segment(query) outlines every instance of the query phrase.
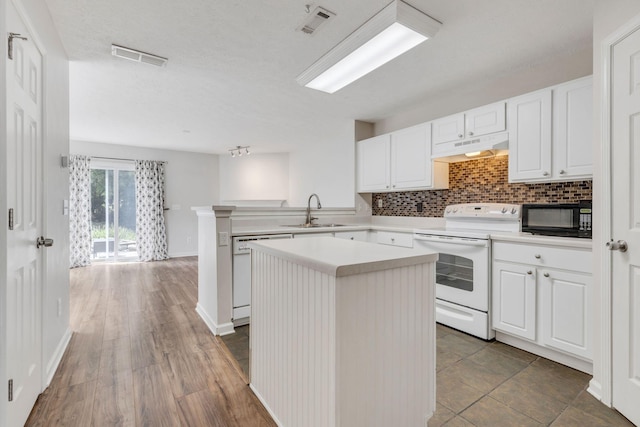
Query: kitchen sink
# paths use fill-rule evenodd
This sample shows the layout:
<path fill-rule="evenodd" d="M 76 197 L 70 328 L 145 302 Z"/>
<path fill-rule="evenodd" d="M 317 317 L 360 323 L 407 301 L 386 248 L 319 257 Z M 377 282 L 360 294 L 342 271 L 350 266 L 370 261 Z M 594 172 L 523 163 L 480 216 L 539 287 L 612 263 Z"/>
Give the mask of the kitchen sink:
<path fill-rule="evenodd" d="M 337 227 L 346 226 L 343 224 L 318 224 L 314 223 L 312 224 L 303 224 L 285 225 L 281 225 L 282 227 L 303 228 L 320 228 Z"/>

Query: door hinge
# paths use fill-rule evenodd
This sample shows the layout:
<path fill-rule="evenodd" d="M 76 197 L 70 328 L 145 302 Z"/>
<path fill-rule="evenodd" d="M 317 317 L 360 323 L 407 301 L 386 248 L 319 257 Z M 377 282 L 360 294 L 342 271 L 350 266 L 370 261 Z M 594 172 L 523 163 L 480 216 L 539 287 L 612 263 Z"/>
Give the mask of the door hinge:
<path fill-rule="evenodd" d="M 14 33 L 10 32 L 8 36 L 8 56 L 9 60 L 13 60 L 13 39 L 16 38 L 23 40 L 29 40 L 25 37 L 24 37 L 17 33 Z"/>
<path fill-rule="evenodd" d="M 14 228 L 14 209 L 10 207 L 8 215 L 8 219 L 9 225 L 8 223 L 9 230 L 13 230 Z"/>
<path fill-rule="evenodd" d="M 9 402 L 13 401 L 13 379 L 9 379 L 8 384 L 8 400 Z"/>

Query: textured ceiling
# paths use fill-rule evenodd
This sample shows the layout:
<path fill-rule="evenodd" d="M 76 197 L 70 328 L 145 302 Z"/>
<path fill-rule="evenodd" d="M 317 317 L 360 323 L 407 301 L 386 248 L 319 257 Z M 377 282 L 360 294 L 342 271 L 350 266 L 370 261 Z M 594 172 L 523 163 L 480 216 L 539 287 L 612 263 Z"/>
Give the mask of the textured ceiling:
<path fill-rule="evenodd" d="M 251 145 L 255 152 L 292 151 L 297 145 L 331 139 L 333 129 L 352 119 L 373 121 L 385 118 L 448 88 L 459 87 L 485 78 L 512 73 L 559 56 L 592 46 L 592 0 L 411 0 L 407 2 L 444 23 L 439 33 L 432 39 L 331 96 L 299 86 L 294 78 L 314 61 L 387 4 L 390 0 L 323 0 L 310 6 L 321 5 L 338 15 L 311 37 L 295 30 L 306 18 L 305 1 L 287 0 L 46 0 L 70 59 L 71 113 L 71 139 L 222 154 L 235 145 Z M 111 57 L 110 44 L 114 43 L 170 58 L 164 69 Z"/>

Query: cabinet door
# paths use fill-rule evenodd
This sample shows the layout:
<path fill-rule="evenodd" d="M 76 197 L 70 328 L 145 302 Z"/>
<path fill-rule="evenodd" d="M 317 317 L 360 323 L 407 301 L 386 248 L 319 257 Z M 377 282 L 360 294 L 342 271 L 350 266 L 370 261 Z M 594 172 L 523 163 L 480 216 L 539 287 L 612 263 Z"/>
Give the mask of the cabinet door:
<path fill-rule="evenodd" d="M 591 178 L 593 173 L 593 157 L 592 153 L 593 139 L 592 123 L 593 119 L 593 93 L 592 76 L 561 85 L 554 89 L 553 98 L 554 123 L 553 142 L 553 152 L 554 178 L 562 179 Z"/>
<path fill-rule="evenodd" d="M 545 270 L 539 273 L 540 277 L 538 278 L 541 290 L 541 308 L 542 326 L 541 337 L 544 345 L 561 350 L 585 359 L 592 360 L 591 337 L 591 304 L 592 276 L 565 271 Z"/>
<path fill-rule="evenodd" d="M 536 337 L 536 284 L 535 277 L 536 271 L 533 267 L 525 265 L 504 263 L 495 261 L 493 265 L 492 286 L 493 295 L 492 300 L 493 319 L 492 321 L 494 329 L 513 335 L 535 341 Z"/>
<path fill-rule="evenodd" d="M 551 122 L 552 118 L 551 109 L 551 88 L 510 99 L 508 105 L 509 149 L 509 182 L 539 181 L 551 178 L 551 147 L 552 139 Z"/>
<path fill-rule="evenodd" d="M 431 187 L 433 183 L 432 180 L 432 162 L 430 153 L 431 149 L 431 123 L 427 123 L 400 130 L 391 134 L 391 187 L 394 189 L 399 189 L 421 187 Z"/>
<path fill-rule="evenodd" d="M 461 140 L 465 137 L 464 122 L 464 114 L 460 113 L 460 114 L 453 115 L 432 121 L 432 135 L 434 148 L 434 152 L 445 151 L 443 150 L 439 150 L 440 145 L 452 141 Z"/>
<path fill-rule="evenodd" d="M 358 171 L 358 192 L 365 192 L 390 190 L 390 135 L 386 134 L 358 142 L 358 159 L 357 163 Z"/>
<path fill-rule="evenodd" d="M 506 130 L 506 111 L 505 102 L 499 102 L 481 107 L 465 112 L 465 123 L 466 137 L 469 138 L 489 134 Z"/>

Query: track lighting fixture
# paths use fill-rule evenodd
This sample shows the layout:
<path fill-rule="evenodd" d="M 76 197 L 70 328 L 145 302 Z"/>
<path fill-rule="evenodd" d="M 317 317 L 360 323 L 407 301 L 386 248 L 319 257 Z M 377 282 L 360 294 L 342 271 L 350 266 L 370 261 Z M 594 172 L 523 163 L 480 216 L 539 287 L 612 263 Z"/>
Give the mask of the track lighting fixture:
<path fill-rule="evenodd" d="M 236 148 L 230 149 L 228 150 L 233 158 L 237 156 L 240 157 L 244 154 L 246 155 L 250 155 L 251 154 L 249 150 L 250 146 L 236 146 Z"/>

